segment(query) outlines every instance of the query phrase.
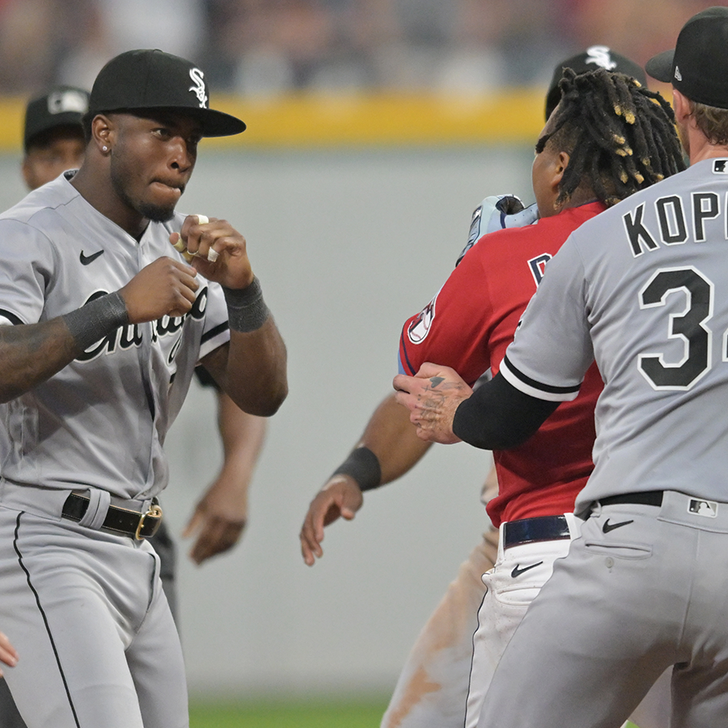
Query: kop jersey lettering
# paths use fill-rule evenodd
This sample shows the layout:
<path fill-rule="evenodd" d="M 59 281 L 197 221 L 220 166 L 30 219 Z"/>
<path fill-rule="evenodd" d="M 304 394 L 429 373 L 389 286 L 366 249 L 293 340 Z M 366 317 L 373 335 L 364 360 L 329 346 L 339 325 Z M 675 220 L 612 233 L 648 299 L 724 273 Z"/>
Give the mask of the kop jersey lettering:
<path fill-rule="evenodd" d="M 167 466 L 162 449 L 166 433 L 182 405 L 197 362 L 229 339 L 226 307 L 220 286 L 199 277 L 200 284 L 192 310 L 183 317 L 164 317 L 158 321 L 122 327 L 107 335 L 57 374 L 20 397 L 0 407 L 9 442 L 4 450 L 3 477 L 13 482 L 60 489 L 96 487 L 123 498 L 141 499 L 157 495 L 167 483 Z M 63 176 L 28 195 L 23 201 L 0 216 L 0 322 L 11 325 L 42 322 L 67 313 L 105 294 L 120 289 L 147 264 L 162 256 L 182 259 L 169 243 L 169 234 L 180 229 L 185 216 L 177 213 L 169 223 L 150 222 L 139 243 L 89 204 Z"/>
<path fill-rule="evenodd" d="M 726 160 L 709 159 L 625 200 L 575 231 L 552 261 L 500 370 L 511 384 L 530 395 L 553 401 L 573 399 L 585 372 L 595 357 L 606 384 L 596 408 L 597 438 L 594 451 L 595 471 L 577 502 L 578 509 L 601 497 L 630 492 L 674 489 L 703 499 L 728 500 L 724 474 L 725 432 L 716 433 L 715 422 L 723 418 L 728 407 L 728 226 Z M 674 415 L 690 426 L 674 428 Z"/>
<path fill-rule="evenodd" d="M 572 231 L 605 209 L 597 202 L 566 210 L 558 215 L 541 219 L 534 225 L 503 230 L 482 237 L 467 253 L 433 300 L 418 314 L 405 323 L 400 340 L 400 360 L 402 371 L 413 376 L 424 361 L 436 362 L 453 368 L 472 386 L 488 368 L 495 374 L 529 301 L 543 277 L 546 265 Z M 530 440 L 514 450 L 494 452 L 500 493 L 488 503 L 487 511 L 495 527 L 505 521 L 572 511 L 576 494 L 584 485 L 593 467 L 591 452 L 594 440 L 593 411 L 601 386 L 600 374 L 593 366 L 578 399 L 557 411 Z"/>

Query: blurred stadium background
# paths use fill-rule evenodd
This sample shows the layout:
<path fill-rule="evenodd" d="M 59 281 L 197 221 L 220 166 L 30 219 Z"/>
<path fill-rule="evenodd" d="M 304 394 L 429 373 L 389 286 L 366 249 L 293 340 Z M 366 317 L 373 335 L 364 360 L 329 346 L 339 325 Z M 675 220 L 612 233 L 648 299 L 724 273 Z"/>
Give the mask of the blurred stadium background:
<path fill-rule="evenodd" d="M 239 548 L 196 570 L 180 548 L 181 627 L 194 706 L 193 726 L 376 726 L 412 641 L 486 524 L 477 496 L 490 456 L 463 446 L 436 449 L 402 482 L 369 496 L 355 523 L 333 526 L 325 539 L 325 558 L 310 570 L 299 559 L 298 531 L 310 498 L 354 443 L 373 408 L 390 389 L 400 324 L 433 297 L 466 240 L 471 211 L 486 194 L 513 192 L 531 203 L 530 168 L 532 145 L 543 121 L 543 95 L 555 63 L 593 44 L 607 45 L 639 62 L 671 46 L 685 19 L 713 3 L 688 0 L 321 0 L 0 0 L 0 203 L 4 210 L 24 194 L 19 168 L 23 103 L 58 82 L 89 87 L 102 64 L 129 48 L 156 47 L 197 61 L 211 82 L 213 105 L 243 117 L 249 129 L 238 138 L 202 142 L 197 170 L 179 209 L 227 218 L 248 238 L 253 263 L 289 348 L 291 395 L 273 421 L 252 489 L 249 527 Z M 221 462 L 211 394 L 195 387 L 167 442 L 173 476 L 163 504 L 174 532 L 179 534 L 198 496 Z"/>

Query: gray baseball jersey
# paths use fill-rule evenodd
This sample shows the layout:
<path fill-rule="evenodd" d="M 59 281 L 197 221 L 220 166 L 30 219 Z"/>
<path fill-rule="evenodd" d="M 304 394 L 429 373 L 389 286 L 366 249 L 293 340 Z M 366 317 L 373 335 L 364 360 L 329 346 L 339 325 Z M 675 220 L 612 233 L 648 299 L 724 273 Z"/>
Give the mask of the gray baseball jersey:
<path fill-rule="evenodd" d="M 594 356 L 606 383 L 596 411 L 595 471 L 577 500 L 577 509 L 588 515 L 567 556 L 554 562 L 553 573 L 531 605 L 502 656 L 484 700 L 478 728 L 519 728 L 532 725 L 571 727 L 620 725 L 664 669 L 671 670 L 672 727 L 722 726 L 728 709 L 728 627 L 724 615 L 728 591 L 728 493 L 724 473 L 726 427 L 724 416 L 728 402 L 728 274 L 726 208 L 728 159 L 708 159 L 620 203 L 577 229 L 550 263 L 500 371 L 517 389 L 543 399 L 557 401 L 572 397 Z"/>
<path fill-rule="evenodd" d="M 102 725 L 113 728 L 185 728 L 188 723 L 184 665 L 178 637 L 159 578 L 159 560 L 148 542 L 99 530 L 110 496 L 147 503 L 167 485 L 167 468 L 162 448 L 166 432 L 180 409 L 198 360 L 229 340 L 226 305 L 219 285 L 201 279 L 195 303 L 188 315 L 118 328 L 44 383 L 0 408 L 2 468 L 0 483 L 0 624 L 13 638 L 24 659 L 6 678 L 26 723 L 35 728 L 76 728 L 80 725 Z M 6 325 L 39 323 L 74 310 L 99 296 L 123 287 L 144 267 L 161 256 L 180 257 L 169 243 L 169 234 L 180 229 L 184 216 L 178 214 L 168 223 L 150 223 L 138 242 L 91 206 L 63 176 L 32 193 L 0 217 L 0 322 Z M 79 524 L 60 516 L 69 491 L 85 489 L 92 501 Z"/>
<path fill-rule="evenodd" d="M 695 497 L 728 501 L 724 472 L 726 428 L 720 423 L 728 406 L 728 230 L 727 226 L 728 160 L 711 158 L 625 200 L 577 229 L 549 264 L 542 283 L 523 317 L 522 325 L 500 368 L 505 378 L 521 391 L 542 399 L 557 401 L 574 398 L 588 366 L 595 357 L 606 385 L 596 408 L 597 438 L 594 450 L 595 471 L 577 500 L 577 513 L 599 497 L 638 491 L 679 490 Z"/>
<path fill-rule="evenodd" d="M 185 317 L 163 318 L 154 322 L 120 328 L 94 345 L 55 376 L 2 408 L 2 417 L 11 443 L 2 466 L 3 477 L 13 482 L 62 489 L 88 486 L 106 490 L 116 496 L 141 499 L 157 495 L 167 484 L 167 467 L 162 448 L 166 433 L 178 413 L 199 359 L 228 340 L 227 311 L 219 285 L 202 279 L 193 308 Z M 69 312 L 102 295 L 119 289 L 145 266 L 161 256 L 180 258 L 168 241 L 169 233 L 180 229 L 184 216 L 178 213 L 169 223 L 150 223 L 139 243 L 94 208 L 62 177 L 30 194 L 0 217 L 0 322 L 13 324 L 41 322 Z"/>

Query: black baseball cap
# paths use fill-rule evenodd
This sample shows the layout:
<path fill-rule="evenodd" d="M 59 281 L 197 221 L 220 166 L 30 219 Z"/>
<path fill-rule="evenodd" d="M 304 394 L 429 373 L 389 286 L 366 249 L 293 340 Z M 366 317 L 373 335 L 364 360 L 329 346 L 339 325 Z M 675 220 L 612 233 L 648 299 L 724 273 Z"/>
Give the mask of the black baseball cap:
<path fill-rule="evenodd" d="M 577 74 L 593 71 L 600 67 L 612 72 L 622 73 L 636 79 L 643 85 L 648 84 L 644 69 L 637 63 L 615 52 L 607 46 L 599 45 L 593 45 L 584 51 L 561 62 L 555 68 L 546 98 L 546 105 L 545 114 L 547 120 L 560 101 L 561 95 L 559 84 L 562 77 L 564 68 L 570 68 Z"/>
<path fill-rule="evenodd" d="M 662 82 L 670 83 L 680 92 L 693 101 L 720 108 L 728 108 L 728 7 L 710 7 L 690 18 L 679 33 L 675 49 L 658 54 L 647 62 L 646 69 L 649 75 Z"/>
<path fill-rule="evenodd" d="M 244 131 L 246 126 L 243 121 L 231 115 L 209 108 L 209 90 L 202 71 L 190 61 L 157 49 L 139 49 L 125 52 L 113 58 L 101 69 L 92 87 L 89 104 L 89 115 L 118 111 L 134 112 L 149 109 L 182 110 L 198 116 L 203 125 L 203 136 L 213 137 L 233 135 Z"/>
<path fill-rule="evenodd" d="M 61 127 L 77 127 L 82 136 L 81 121 L 88 109 L 89 101 L 89 93 L 83 89 L 64 85 L 52 88 L 46 93 L 31 100 L 26 107 L 24 126 L 24 148 L 27 153 L 32 142 L 46 132 Z"/>

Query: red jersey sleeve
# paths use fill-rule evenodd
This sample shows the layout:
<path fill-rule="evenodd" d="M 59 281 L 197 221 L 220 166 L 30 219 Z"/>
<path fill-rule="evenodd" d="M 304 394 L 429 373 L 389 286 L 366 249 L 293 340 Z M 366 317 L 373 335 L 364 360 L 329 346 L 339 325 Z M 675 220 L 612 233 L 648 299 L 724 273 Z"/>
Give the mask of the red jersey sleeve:
<path fill-rule="evenodd" d="M 455 269 L 440 290 L 421 312 L 408 319 L 405 323 L 400 337 L 399 354 L 402 371 L 410 376 L 416 374 L 422 363 L 429 361 L 454 368 L 470 386 L 490 367 L 490 354 L 487 344 L 492 323 L 492 306 L 490 302 L 488 282 L 479 257 L 470 252 Z"/>

